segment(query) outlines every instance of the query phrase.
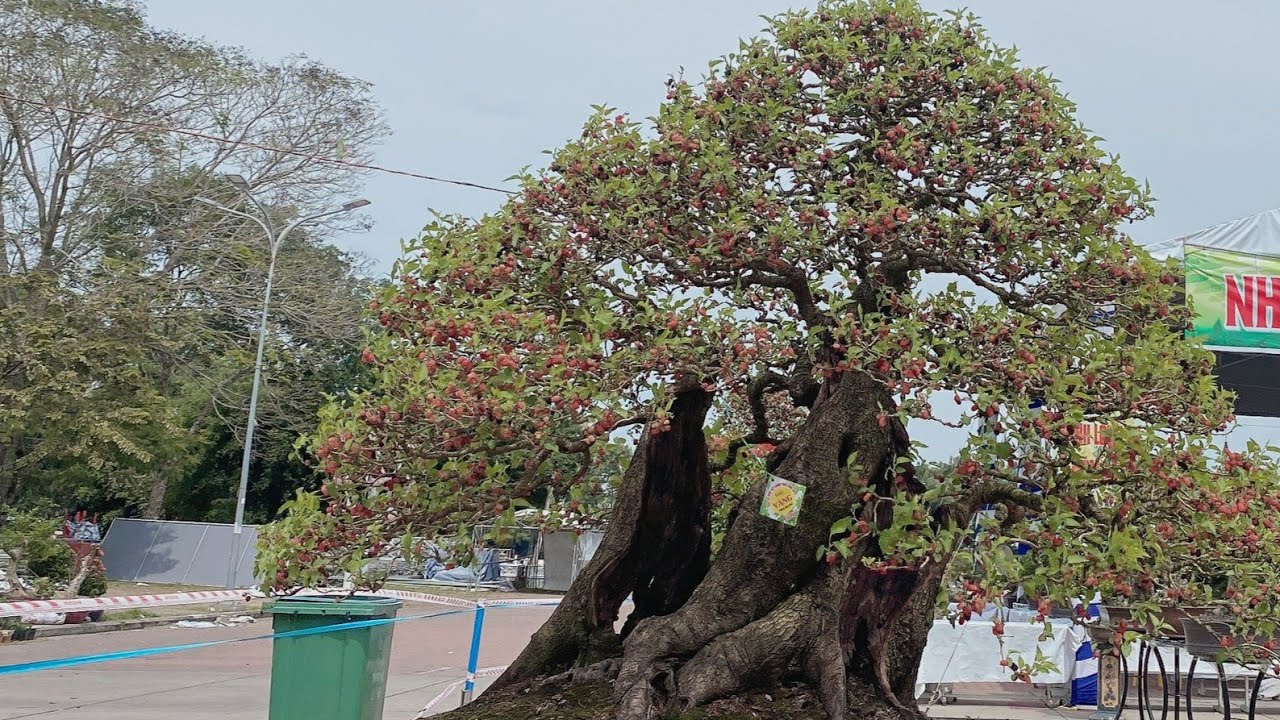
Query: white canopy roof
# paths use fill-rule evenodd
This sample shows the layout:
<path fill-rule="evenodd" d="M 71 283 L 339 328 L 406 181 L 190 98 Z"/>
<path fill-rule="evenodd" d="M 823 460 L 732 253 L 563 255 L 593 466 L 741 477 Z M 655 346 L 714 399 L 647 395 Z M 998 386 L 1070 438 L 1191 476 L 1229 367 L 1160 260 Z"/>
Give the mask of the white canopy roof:
<path fill-rule="evenodd" d="M 1258 255 L 1280 256 L 1280 209 L 1273 209 L 1265 212 L 1207 228 L 1185 236 L 1153 244 L 1145 248 L 1156 258 L 1183 257 L 1185 246 L 1211 248 Z"/>

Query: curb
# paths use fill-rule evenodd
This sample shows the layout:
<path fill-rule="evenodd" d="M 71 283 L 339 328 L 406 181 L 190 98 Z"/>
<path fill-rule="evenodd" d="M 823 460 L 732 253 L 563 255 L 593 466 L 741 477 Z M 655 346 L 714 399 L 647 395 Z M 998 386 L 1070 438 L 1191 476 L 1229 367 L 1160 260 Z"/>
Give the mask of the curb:
<path fill-rule="evenodd" d="M 234 617 L 247 615 L 258 619 L 267 615 L 261 610 L 239 612 L 207 613 L 179 616 L 160 617 L 113 621 L 86 622 L 72 625 L 37 625 L 30 627 L 34 632 L 32 639 L 37 639 L 102 633 L 142 629 L 159 626 L 172 625 L 181 621 L 215 621 L 221 618 Z"/>

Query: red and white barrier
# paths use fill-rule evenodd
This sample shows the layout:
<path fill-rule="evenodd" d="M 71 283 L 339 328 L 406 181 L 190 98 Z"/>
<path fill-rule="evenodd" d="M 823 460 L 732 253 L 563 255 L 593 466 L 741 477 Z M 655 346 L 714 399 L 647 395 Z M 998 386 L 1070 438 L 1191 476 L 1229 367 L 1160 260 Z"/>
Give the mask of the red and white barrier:
<path fill-rule="evenodd" d="M 455 682 L 446 687 L 443 691 L 427 704 L 413 720 L 422 720 L 434 711 L 437 706 L 441 703 L 450 695 L 458 691 L 465 684 L 466 678 Z M 500 666 L 477 670 L 472 679 L 484 677 L 496 677 L 506 670 L 508 666 Z"/>
<path fill-rule="evenodd" d="M 16 601 L 0 603 L 0 617 L 18 616 L 36 613 L 90 611 L 112 609 L 139 608 L 185 605 L 234 600 L 250 600 L 255 596 L 252 590 L 212 590 L 127 596 Z M 384 589 L 373 594 L 407 601 L 474 609 L 479 603 L 461 598 L 402 590 Z M 558 598 L 499 600 L 486 602 L 486 607 L 520 607 L 553 606 L 559 603 Z M 340 594 L 342 590 L 310 590 L 297 593 L 301 595 L 317 595 Z"/>
<path fill-rule="evenodd" d="M 489 608 L 533 607 L 552 607 L 557 606 L 561 603 L 559 598 L 531 598 L 527 599 L 498 600 L 485 602 L 485 606 Z"/>
<path fill-rule="evenodd" d="M 15 601 L 0 603 L 0 617 L 20 616 L 26 614 L 55 612 L 59 613 L 113 609 L 171 606 L 240 600 L 248 601 L 252 596 L 248 590 L 215 590 L 130 596 Z"/>
<path fill-rule="evenodd" d="M 477 602 L 455 597 L 383 588 L 375 592 L 360 593 L 379 597 L 392 598 L 412 602 L 416 602 L 472 609 L 478 606 Z M 297 596 L 343 597 L 351 594 L 350 590 L 334 588 L 324 589 L 303 589 L 291 595 Z"/>
<path fill-rule="evenodd" d="M 371 594 L 381 597 L 393 598 L 408 601 L 468 608 L 474 608 L 478 606 L 476 602 L 460 598 L 438 595 L 390 589 L 383 589 Z"/>
<path fill-rule="evenodd" d="M 456 597 L 385 588 L 368 594 L 377 596 L 398 599 L 410 602 L 416 602 L 472 609 L 479 606 L 479 602 Z M 484 600 L 485 608 L 554 606 L 560 603 L 560 598 L 523 598 L 506 600 Z M 297 593 L 301 595 L 340 595 L 349 591 L 337 590 L 306 590 Z"/>

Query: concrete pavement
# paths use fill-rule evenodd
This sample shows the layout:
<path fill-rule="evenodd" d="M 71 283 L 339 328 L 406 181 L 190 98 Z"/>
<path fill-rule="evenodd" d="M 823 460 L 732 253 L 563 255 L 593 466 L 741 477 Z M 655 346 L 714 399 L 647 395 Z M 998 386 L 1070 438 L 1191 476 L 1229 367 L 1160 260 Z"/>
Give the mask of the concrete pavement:
<path fill-rule="evenodd" d="M 99 720 L 103 718 L 135 720 L 263 720 L 267 715 L 270 678 L 271 640 L 264 638 L 171 654 L 0 677 L 0 720 Z M 402 622 L 395 627 L 384 720 L 409 720 L 448 685 L 464 676 L 473 620 L 471 613 Z M 124 650 L 270 635 L 270 620 L 264 619 L 250 625 L 202 629 L 180 629 L 169 626 L 122 632 L 52 638 L 0 645 L 0 665 Z M 957 704 L 929 706 L 928 715 L 939 720 L 978 718 L 991 720 L 1087 720 L 1091 709 L 1044 708 L 1038 691 L 1022 684 L 956 685 Z M 551 607 L 492 609 L 486 615 L 479 666 L 483 667 L 509 664 L 551 612 Z M 444 609 L 407 603 L 401 616 L 430 613 Z M 453 709 L 459 704 L 456 692 L 438 710 Z M 1274 703 L 1267 703 L 1265 718 L 1280 718 Z M 1204 707 L 1205 716 L 1219 716 Z"/>
<path fill-rule="evenodd" d="M 122 718 L 136 720 L 262 720 L 267 715 L 271 653 L 271 640 L 259 639 L 169 654 L 9 676 L 0 675 L 0 720 L 31 718 L 55 720 Z M 444 688 L 464 676 L 472 629 L 471 613 L 397 623 L 394 636 L 385 715 L 386 720 L 409 720 Z M 264 619 L 250 625 L 208 629 L 152 628 L 127 632 L 52 638 L 0 645 L 0 665 L 64 657 L 235 638 L 249 638 L 270 633 L 270 622 Z M 487 613 L 480 657 L 481 667 L 509 664 L 551 612 L 551 607 L 494 609 Z M 407 604 L 401 615 L 432 612 L 429 606 Z M 439 709 L 453 709 L 459 702 L 452 698 Z"/>

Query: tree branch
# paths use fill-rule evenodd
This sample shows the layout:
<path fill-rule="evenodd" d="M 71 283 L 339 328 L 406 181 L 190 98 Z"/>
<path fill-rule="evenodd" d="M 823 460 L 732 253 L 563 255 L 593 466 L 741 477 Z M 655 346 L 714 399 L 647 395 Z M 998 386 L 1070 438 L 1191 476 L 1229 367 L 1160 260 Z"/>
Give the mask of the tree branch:
<path fill-rule="evenodd" d="M 973 513 L 984 505 L 993 504 L 999 504 L 1014 505 L 1034 511 L 1039 511 L 1043 509 L 1043 496 L 1023 490 L 1013 483 L 1002 479 L 988 479 L 973 488 L 970 492 L 967 501 Z"/>

